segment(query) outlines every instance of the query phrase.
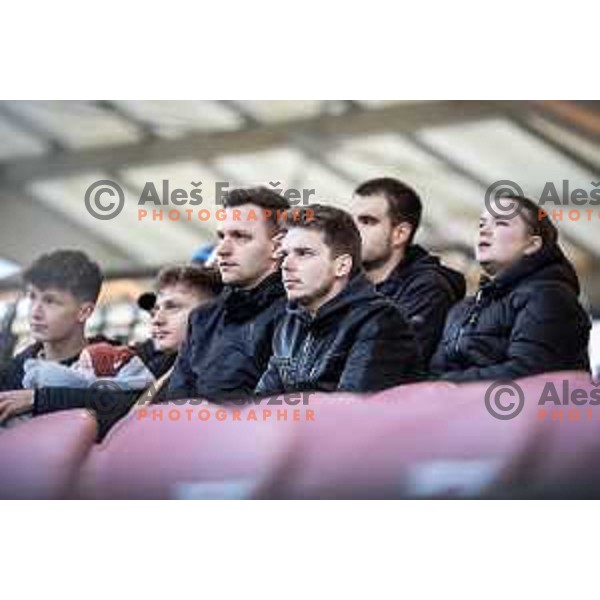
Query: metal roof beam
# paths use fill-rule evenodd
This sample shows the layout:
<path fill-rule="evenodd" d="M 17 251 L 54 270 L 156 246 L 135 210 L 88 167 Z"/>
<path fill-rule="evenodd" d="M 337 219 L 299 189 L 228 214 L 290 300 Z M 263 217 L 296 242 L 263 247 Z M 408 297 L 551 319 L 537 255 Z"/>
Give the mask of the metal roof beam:
<path fill-rule="evenodd" d="M 321 115 L 313 118 L 273 124 L 265 124 L 258 127 L 230 132 L 208 133 L 195 133 L 178 139 L 157 139 L 146 142 L 64 152 L 6 162 L 0 166 L 0 186 L 20 187 L 34 180 L 71 177 L 89 171 L 114 171 L 138 165 L 148 165 L 183 160 L 208 160 L 221 155 L 266 150 L 279 145 L 288 145 L 294 134 L 306 134 L 317 137 L 336 138 L 392 131 L 408 133 L 425 127 L 478 120 L 499 116 L 501 110 L 495 104 L 483 101 L 437 101 L 420 104 L 395 105 L 376 110 L 354 110 L 338 115 Z"/>

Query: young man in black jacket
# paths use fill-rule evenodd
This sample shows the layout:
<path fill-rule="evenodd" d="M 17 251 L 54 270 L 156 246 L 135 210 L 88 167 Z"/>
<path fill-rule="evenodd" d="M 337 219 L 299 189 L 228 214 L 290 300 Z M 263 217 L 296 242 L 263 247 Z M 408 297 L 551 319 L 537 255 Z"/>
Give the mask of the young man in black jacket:
<path fill-rule="evenodd" d="M 589 370 L 588 347 L 591 324 L 590 319 L 578 300 L 579 284 L 575 270 L 558 245 L 558 231 L 547 215 L 540 218 L 538 206 L 526 197 L 507 197 L 517 209 L 511 219 L 493 214 L 485 208 L 481 214 L 476 255 L 485 273 L 478 293 L 453 307 L 449 314 L 442 339 L 430 367 L 437 377 L 457 382 L 461 381 L 510 379 L 559 370 Z"/>
<path fill-rule="evenodd" d="M 304 210 L 298 220 L 288 219 L 288 230 L 282 242 L 282 273 L 289 304 L 285 318 L 277 330 L 273 342 L 273 356 L 255 391 L 260 395 L 300 391 L 335 391 L 370 392 L 395 386 L 418 378 L 421 366 L 414 337 L 400 311 L 391 301 L 377 293 L 361 272 L 360 263 L 361 241 L 359 232 L 349 214 L 331 206 L 312 205 Z"/>
<path fill-rule="evenodd" d="M 421 220 L 422 206 L 420 198 L 412 188 L 396 179 L 387 177 L 370 180 L 360 185 L 354 192 L 351 212 L 362 237 L 362 256 L 363 266 L 369 279 L 376 285 L 376 289 L 394 301 L 403 311 L 415 333 L 424 361 L 428 363 L 437 346 L 442 333 L 447 313 L 453 304 L 464 297 L 466 289 L 464 275 L 441 264 L 438 258 L 413 242 Z"/>
<path fill-rule="evenodd" d="M 251 395 L 269 360 L 273 333 L 285 310 L 285 294 L 279 269 L 279 245 L 282 232 L 282 217 L 286 215 L 290 203 L 284 198 L 265 187 L 232 190 L 224 200 L 226 218 L 218 223 L 217 264 L 226 288 L 220 297 L 211 307 L 198 309 L 191 314 L 186 340 L 178 357 L 170 382 L 168 395 L 173 400 L 202 398 L 213 401 L 238 400 Z"/>

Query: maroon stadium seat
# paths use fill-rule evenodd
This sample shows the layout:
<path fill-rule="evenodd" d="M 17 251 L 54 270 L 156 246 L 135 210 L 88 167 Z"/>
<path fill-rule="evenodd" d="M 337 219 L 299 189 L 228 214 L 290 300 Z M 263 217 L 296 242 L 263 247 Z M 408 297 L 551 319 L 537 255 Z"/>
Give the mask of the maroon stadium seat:
<path fill-rule="evenodd" d="M 267 416 L 286 407 L 256 406 L 226 409 L 214 405 L 190 406 L 158 405 L 141 414 L 133 413 L 117 424 L 100 445 L 91 448 L 95 433 L 94 419 L 83 411 L 68 411 L 35 419 L 0 436 L 0 496 L 18 498 L 274 498 L 315 498 L 600 497 L 600 477 L 597 466 L 600 450 L 600 408 L 588 404 L 579 410 L 590 410 L 591 419 L 572 419 L 568 412 L 576 406 L 538 405 L 546 384 L 553 383 L 561 395 L 563 382 L 588 394 L 597 389 L 586 374 L 570 372 L 536 376 L 517 381 L 526 399 L 521 414 L 510 420 L 498 420 L 489 413 L 484 401 L 490 381 L 458 385 L 440 382 L 413 384 L 366 396 L 346 394 L 318 394 L 310 397 L 310 407 L 287 407 L 288 412 L 314 410 L 314 420 L 278 421 Z M 563 420 L 551 419 L 552 411 L 562 411 Z M 207 420 L 196 418 L 202 409 Z M 549 411 L 543 419 L 540 410 Z"/>
<path fill-rule="evenodd" d="M 279 463 L 259 488 L 258 497 L 295 498 L 533 497 L 596 495 L 595 481 L 600 479 L 593 465 L 600 455 L 600 420 L 575 422 L 538 420 L 538 400 L 547 382 L 554 382 L 558 387 L 567 379 L 571 386 L 590 391 L 594 387 L 585 373 L 558 373 L 525 379 L 518 382 L 524 392 L 525 404 L 521 413 L 510 421 L 492 418 L 483 401 L 491 382 L 456 385 L 423 383 L 391 389 L 356 402 L 339 402 L 335 396 L 322 396 L 313 400 L 316 407 L 315 423 L 300 423 L 286 449 L 279 451 Z"/>
<path fill-rule="evenodd" d="M 27 499 L 59 499 L 67 496 L 81 465 L 94 443 L 96 435 L 96 422 L 94 417 L 84 410 L 71 410 L 37 417 L 3 432 L 0 436 L 0 498 Z"/>
<path fill-rule="evenodd" d="M 143 498 L 158 499 L 181 498 L 229 498 L 246 497 L 252 494 L 261 468 L 265 466 L 265 459 L 273 455 L 270 448 L 283 445 L 279 440 L 290 424 L 262 420 L 262 414 L 268 407 L 247 407 L 238 411 L 243 420 L 233 422 L 231 409 L 227 411 L 228 420 L 218 421 L 215 414 L 224 408 L 213 405 L 199 407 L 159 405 L 148 410 L 147 416 L 140 418 L 133 412 L 112 430 L 101 445 L 93 450 L 84 468 L 77 496 L 85 498 Z M 191 408 L 196 416 L 200 409 L 209 411 L 210 417 L 206 422 L 198 419 L 187 420 L 186 410 Z M 255 411 L 257 421 L 245 421 L 250 409 Z M 154 420 L 153 415 L 162 413 L 162 420 Z"/>

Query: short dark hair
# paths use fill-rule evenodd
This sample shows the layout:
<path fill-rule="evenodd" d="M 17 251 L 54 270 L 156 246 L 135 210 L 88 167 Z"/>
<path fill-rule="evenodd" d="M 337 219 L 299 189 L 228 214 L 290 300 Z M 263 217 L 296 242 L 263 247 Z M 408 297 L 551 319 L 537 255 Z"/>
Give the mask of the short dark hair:
<path fill-rule="evenodd" d="M 412 231 L 408 243 L 411 244 L 420 224 L 422 213 L 422 203 L 420 197 L 411 187 L 397 179 L 389 177 L 382 177 L 369 180 L 363 183 L 356 188 L 354 194 L 360 196 L 365 196 L 381 195 L 387 200 L 389 216 L 393 226 L 397 225 L 402 222 L 408 222 L 412 227 Z"/>
<path fill-rule="evenodd" d="M 22 279 L 25 284 L 33 285 L 41 290 L 53 288 L 69 292 L 80 301 L 96 302 L 101 289 L 103 278 L 102 272 L 98 264 L 92 261 L 84 252 L 76 250 L 58 250 L 38 257 L 23 273 Z"/>
<path fill-rule="evenodd" d="M 280 219 L 281 214 L 286 212 L 290 207 L 289 201 L 279 194 L 263 186 L 248 188 L 239 188 L 231 190 L 225 197 L 223 201 L 225 208 L 233 208 L 248 204 L 253 204 L 265 210 L 269 210 L 271 214 L 265 217 L 265 221 L 276 231 L 281 230 Z"/>
<path fill-rule="evenodd" d="M 516 195 L 504 195 L 502 197 L 515 202 L 521 206 L 520 214 L 525 222 L 531 235 L 537 235 L 541 237 L 543 246 L 547 247 L 551 247 L 556 245 L 558 241 L 558 230 L 546 212 L 535 202 L 527 197 Z"/>
<path fill-rule="evenodd" d="M 157 290 L 161 290 L 162 288 L 179 284 L 184 285 L 199 293 L 208 293 L 212 295 L 218 295 L 222 289 L 222 282 L 219 272 L 215 269 L 192 264 L 169 266 L 162 269 L 157 275 L 156 286 Z"/>
<path fill-rule="evenodd" d="M 330 249 L 335 258 L 343 254 L 349 254 L 353 261 L 351 276 L 355 274 L 361 270 L 361 238 L 360 233 L 351 215 L 342 209 L 327 205 L 313 204 L 305 207 L 290 210 L 287 220 L 287 229 L 302 228 L 321 232 L 325 243 Z"/>

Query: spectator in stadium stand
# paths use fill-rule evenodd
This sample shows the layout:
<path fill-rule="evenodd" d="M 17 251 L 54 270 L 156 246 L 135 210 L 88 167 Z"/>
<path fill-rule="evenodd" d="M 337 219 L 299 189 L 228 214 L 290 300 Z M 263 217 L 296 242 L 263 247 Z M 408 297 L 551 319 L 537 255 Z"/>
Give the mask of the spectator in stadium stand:
<path fill-rule="evenodd" d="M 279 268 L 279 247 L 284 225 L 279 217 L 287 215 L 289 201 L 266 187 L 232 190 L 224 199 L 225 219 L 218 222 L 216 260 L 226 290 L 212 307 L 196 309 L 191 315 L 186 340 L 179 355 L 170 381 L 168 394 L 171 399 L 200 398 L 213 401 L 238 400 L 252 395 L 260 377 L 266 368 L 270 357 L 273 332 L 285 311 L 285 295 Z"/>
<path fill-rule="evenodd" d="M 506 196 L 513 204 L 513 218 L 496 217 L 487 208 L 483 210 L 480 219 L 476 256 L 483 270 L 480 288 L 476 295 L 468 298 L 453 307 L 449 313 L 442 339 L 431 363 L 431 369 L 437 377 L 454 381 L 512 379 L 539 373 L 563 370 L 589 370 L 588 347 L 591 323 L 578 298 L 580 289 L 576 271 L 558 245 L 558 231 L 548 216 L 542 216 L 536 203 L 522 196 Z"/>
<path fill-rule="evenodd" d="M 429 362 L 436 348 L 442 333 L 447 314 L 452 305 L 464 298 L 466 289 L 464 276 L 457 271 L 441 264 L 439 259 L 414 242 L 421 220 L 422 204 L 416 192 L 405 183 L 390 177 L 384 177 L 367 181 L 358 186 L 353 195 L 351 211 L 362 238 L 362 261 L 367 277 L 375 284 L 378 291 L 391 299 L 401 308 L 414 331 L 425 363 Z"/>
<path fill-rule="evenodd" d="M 93 312 L 102 286 L 103 275 L 98 265 L 87 257 L 83 252 L 75 250 L 60 250 L 40 256 L 24 272 L 22 277 L 30 303 L 29 318 L 30 331 L 34 342 L 6 363 L 0 371 L 0 391 L 23 389 L 24 364 L 27 359 L 39 358 L 69 366 L 77 361 L 82 350 L 91 342 L 104 341 L 100 338 L 88 341 L 84 334 L 86 322 Z"/>
<path fill-rule="evenodd" d="M 349 213 L 334 207 L 315 204 L 305 208 L 299 221 L 288 219 L 288 230 L 282 242 L 282 275 L 289 303 L 286 315 L 273 338 L 273 356 L 255 391 L 260 395 L 277 394 L 304 390 L 366 392 L 380 390 L 418 379 L 421 367 L 416 341 L 410 328 L 396 304 L 378 293 L 361 271 L 361 236 Z"/>
<path fill-rule="evenodd" d="M 210 304 L 216 299 L 222 287 L 218 271 L 194 265 L 169 266 L 159 272 L 155 286 L 157 293 L 149 292 L 139 297 L 140 307 L 151 312 L 151 336 L 149 340 L 134 349 L 158 380 L 142 393 L 138 391 L 118 391 L 109 386 L 105 389 L 95 388 L 82 389 L 51 387 L 0 394 L 0 419 L 4 420 L 13 415 L 32 410 L 34 416 L 71 408 L 90 408 L 96 411 L 102 437 L 112 424 L 127 413 L 136 402 L 141 405 L 162 400 L 175 359 L 186 335 L 189 314 L 193 309 Z"/>

